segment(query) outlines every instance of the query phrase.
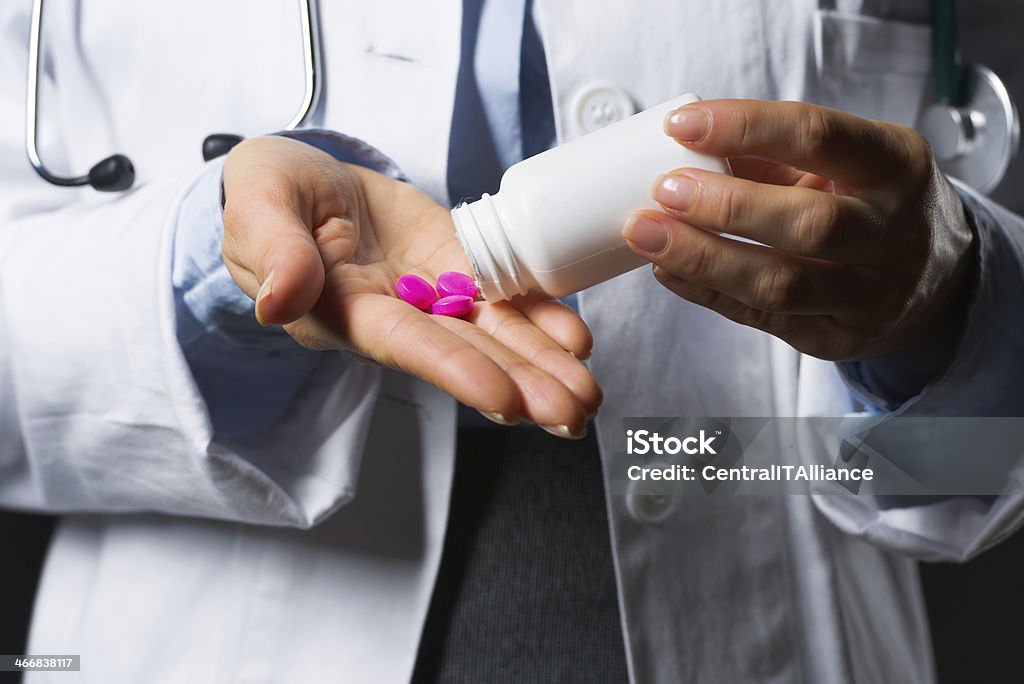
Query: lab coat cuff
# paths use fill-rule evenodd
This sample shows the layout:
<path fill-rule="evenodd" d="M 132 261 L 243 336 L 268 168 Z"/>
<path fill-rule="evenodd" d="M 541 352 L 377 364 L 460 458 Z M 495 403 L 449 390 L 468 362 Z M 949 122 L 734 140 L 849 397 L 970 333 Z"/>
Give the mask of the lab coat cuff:
<path fill-rule="evenodd" d="M 848 388 L 868 413 L 916 416 L 993 416 L 1024 415 L 1024 399 L 1018 390 L 1024 380 L 1024 367 L 1020 362 L 1020 351 L 1024 346 L 1024 310 L 1015 304 L 1014 294 L 1024 290 L 1024 248 L 1021 244 L 1020 219 L 1000 210 L 991 202 L 957 181 L 953 181 L 977 241 L 976 276 L 972 295 L 968 303 L 961 340 L 949 365 L 914 396 L 898 401 L 883 395 L 871 380 L 864 364 L 838 363 L 838 368 Z"/>
<path fill-rule="evenodd" d="M 393 160 L 375 147 L 361 140 L 334 131 L 323 129 L 300 129 L 298 130 L 284 131 L 274 134 L 306 143 L 330 155 L 339 161 L 368 168 L 400 181 L 407 182 L 408 180 Z"/>
<path fill-rule="evenodd" d="M 1018 471 L 1008 488 L 1012 493 L 994 497 L 978 497 L 958 496 L 919 505 L 888 507 L 879 506 L 877 501 L 865 497 L 823 494 L 813 494 L 817 507 L 836 527 L 845 533 L 865 540 L 878 547 L 923 561 L 964 562 L 1002 542 L 1018 530 L 1024 522 L 1024 484 Z"/>
<path fill-rule="evenodd" d="M 1017 303 L 1024 284 L 1024 221 L 964 185 L 954 182 L 978 241 L 977 279 L 960 346 L 948 368 L 915 397 L 886 411 L 888 416 L 929 417 L 1024 417 L 1024 395 L 1018 390 L 1024 383 L 1024 364 L 1020 363 L 1024 340 L 1024 310 Z M 1005 539 L 1024 523 L 1024 469 L 1017 467 L 1009 472 L 1000 496 L 955 496 L 919 504 L 864 497 L 815 495 L 815 503 L 828 519 L 845 532 L 887 549 L 927 560 L 964 561 Z M 886 412 L 885 399 L 872 394 L 856 376 L 845 374 L 849 389 L 875 413 Z M 962 453 L 952 457 L 977 458 L 980 454 Z"/>

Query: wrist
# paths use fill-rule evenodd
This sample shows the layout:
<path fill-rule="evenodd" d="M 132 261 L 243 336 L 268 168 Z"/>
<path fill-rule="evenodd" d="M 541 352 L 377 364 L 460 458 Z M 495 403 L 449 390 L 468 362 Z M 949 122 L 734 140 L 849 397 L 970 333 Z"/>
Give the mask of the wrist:
<path fill-rule="evenodd" d="M 968 216 L 962 200 L 944 176 L 939 176 L 941 191 L 945 198 L 941 205 L 947 208 L 932 220 L 942 228 L 935 229 L 930 248 L 933 253 L 920 277 L 923 282 L 937 276 L 934 286 L 922 288 L 918 314 L 909 321 L 908 330 L 903 343 L 893 347 L 893 351 L 918 354 L 925 349 L 931 350 L 930 358 L 921 361 L 934 361 L 941 356 L 949 357 L 954 353 L 960 339 L 969 303 L 977 282 L 978 241 L 976 228 Z"/>
<path fill-rule="evenodd" d="M 949 259 L 954 263 L 948 275 L 926 298 L 926 307 L 921 311 L 910 332 L 892 350 L 855 362 L 848 362 L 874 393 L 896 404 L 902 403 L 919 393 L 929 384 L 939 378 L 952 363 L 962 345 L 967 318 L 978 278 L 978 242 L 975 226 L 959 198 L 950 186 L 950 191 L 956 203 L 955 210 L 950 212 L 954 221 L 963 222 L 952 230 L 957 236 L 953 242 L 962 245 L 955 256 Z"/>

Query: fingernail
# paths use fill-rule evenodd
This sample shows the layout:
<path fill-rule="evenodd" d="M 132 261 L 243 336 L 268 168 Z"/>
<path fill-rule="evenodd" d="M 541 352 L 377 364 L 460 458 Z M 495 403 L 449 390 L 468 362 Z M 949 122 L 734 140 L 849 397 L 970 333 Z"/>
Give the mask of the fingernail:
<path fill-rule="evenodd" d="M 696 182 L 688 176 L 662 175 L 656 181 L 653 194 L 654 199 L 661 205 L 681 211 L 686 211 L 691 206 L 697 190 Z"/>
<path fill-rule="evenodd" d="M 560 438 L 566 439 L 577 440 L 584 438 L 587 434 L 587 429 L 584 425 L 581 432 L 576 434 L 573 433 L 568 426 L 563 424 L 553 426 L 541 425 L 540 427 L 548 433 Z"/>
<path fill-rule="evenodd" d="M 666 249 L 669 239 L 668 232 L 664 226 L 642 215 L 632 215 L 627 221 L 624 231 L 624 237 L 638 249 L 653 255 L 659 254 Z"/>
<path fill-rule="evenodd" d="M 504 426 L 515 426 L 520 421 L 512 421 L 506 418 L 502 413 L 492 412 L 478 411 L 487 419 L 497 424 Z"/>
<path fill-rule="evenodd" d="M 664 128 L 666 133 L 676 139 L 687 141 L 698 141 L 706 135 L 710 122 L 709 116 L 704 110 L 688 106 L 671 112 L 665 117 Z"/>
<path fill-rule="evenodd" d="M 262 311 L 265 301 L 272 297 L 273 291 L 273 284 L 274 274 L 272 270 L 266 277 L 261 285 L 256 297 L 255 308 L 255 314 L 258 322 L 262 325 L 267 325 L 265 318 Z"/>

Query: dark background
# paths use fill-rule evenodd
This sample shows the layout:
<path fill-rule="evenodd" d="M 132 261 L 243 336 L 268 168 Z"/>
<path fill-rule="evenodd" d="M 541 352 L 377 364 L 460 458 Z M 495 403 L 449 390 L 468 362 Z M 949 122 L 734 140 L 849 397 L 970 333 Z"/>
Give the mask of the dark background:
<path fill-rule="evenodd" d="M 937 665 L 941 683 L 982 682 L 997 684 L 1024 681 L 1024 533 L 1018 533 L 1008 541 L 964 565 L 922 564 L 921 571 L 931 622 Z M 1019 106 L 1024 105 L 1024 3 L 1019 0 L 961 0 L 958 5 L 963 61 L 984 64 L 1001 76 Z M 1018 158 L 993 198 L 1024 216 L 1024 158 Z"/>
<path fill-rule="evenodd" d="M 921 571 L 932 628 L 936 659 L 941 683 L 980 682 L 996 684 L 1024 681 L 1024 535 L 1019 533 L 1005 543 L 966 564 L 922 564 Z M 0 654 L 25 653 L 25 634 L 38 575 L 53 521 L 47 517 L 0 512 L 0 544 L 4 550 L 0 567 Z M 962 52 L 966 61 L 983 63 L 1004 78 L 1017 103 L 1024 103 L 1024 3 L 1019 0 L 975 0 L 959 3 Z M 993 197 L 1016 212 L 1024 215 L 1024 160 L 1018 160 Z M 14 680 L 2 672 L 0 681 Z"/>

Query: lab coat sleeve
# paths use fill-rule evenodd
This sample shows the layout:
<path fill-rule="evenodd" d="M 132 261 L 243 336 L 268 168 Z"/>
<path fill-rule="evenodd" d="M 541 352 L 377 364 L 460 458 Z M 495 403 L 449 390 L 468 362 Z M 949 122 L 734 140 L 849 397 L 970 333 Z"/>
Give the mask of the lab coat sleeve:
<path fill-rule="evenodd" d="M 7 240 L 0 279 L 0 425 L 0 502 L 8 506 L 47 511 L 152 511 L 276 525 L 310 526 L 353 496 L 362 447 L 376 392 L 378 370 L 358 364 L 346 365 L 338 354 L 322 354 L 279 420 L 245 440 L 217 441 L 207 406 L 178 341 L 170 269 L 174 229 L 179 209 L 191 183 L 178 179 L 148 184 L 127 195 L 92 204 L 77 201 L 61 209 L 19 218 L 6 223 Z"/>
<path fill-rule="evenodd" d="M 228 442 L 253 438 L 265 427 L 279 421 L 323 355 L 300 347 L 280 326 L 261 326 L 254 317 L 254 302 L 236 285 L 222 259 L 223 219 L 221 183 L 223 159 L 210 165 L 182 200 L 173 239 L 171 274 L 174 294 L 177 338 L 204 400 L 217 441 Z M 359 140 L 332 131 L 311 129 L 278 133 L 321 149 L 340 161 L 370 168 L 397 179 L 404 179 L 396 164 L 376 149 Z"/>
<path fill-rule="evenodd" d="M 897 406 L 887 397 L 878 396 L 846 367 L 838 366 L 846 388 L 865 413 L 889 417 L 1024 417 L 1024 309 L 1019 303 L 1024 287 L 1024 220 L 960 183 L 956 184 L 978 241 L 976 281 L 960 345 L 950 366 L 916 395 Z M 1016 532 L 1024 520 L 1024 472 L 1019 465 L 1008 473 L 1002 496 L 948 497 L 916 505 L 907 501 L 847 496 L 814 496 L 819 509 L 841 529 L 886 548 L 929 560 L 965 561 Z M 959 453 L 949 456 L 968 459 L 984 458 L 983 454 Z M 935 459 L 937 469 L 942 467 L 941 459 Z M 1024 445 L 1015 446 L 1024 454 Z"/>
<path fill-rule="evenodd" d="M 125 194 L 109 195 L 51 187 L 36 177 L 23 156 L 26 47 L 20 40 L 0 41 L 0 423 L 0 505 L 27 510 L 105 512 L 153 511 L 263 524 L 308 527 L 353 497 L 362 451 L 380 380 L 380 370 L 361 364 L 346 364 L 339 354 L 321 354 L 279 419 L 246 439 L 218 442 L 208 409 L 179 342 L 171 270 L 174 236 L 183 202 L 203 173 L 148 182 Z M 4 36 L 28 36 L 21 13 L 0 12 Z M 50 162 L 58 164 L 61 144 L 51 139 Z"/>
<path fill-rule="evenodd" d="M 221 441 L 245 438 L 279 421 L 320 360 L 321 354 L 300 347 L 280 326 L 260 326 L 254 316 L 254 302 L 235 284 L 222 259 L 223 215 L 220 199 L 223 162 L 219 160 L 207 169 L 183 199 L 174 228 L 171 273 L 175 312 L 176 336 L 205 404 L 215 439 Z"/>

